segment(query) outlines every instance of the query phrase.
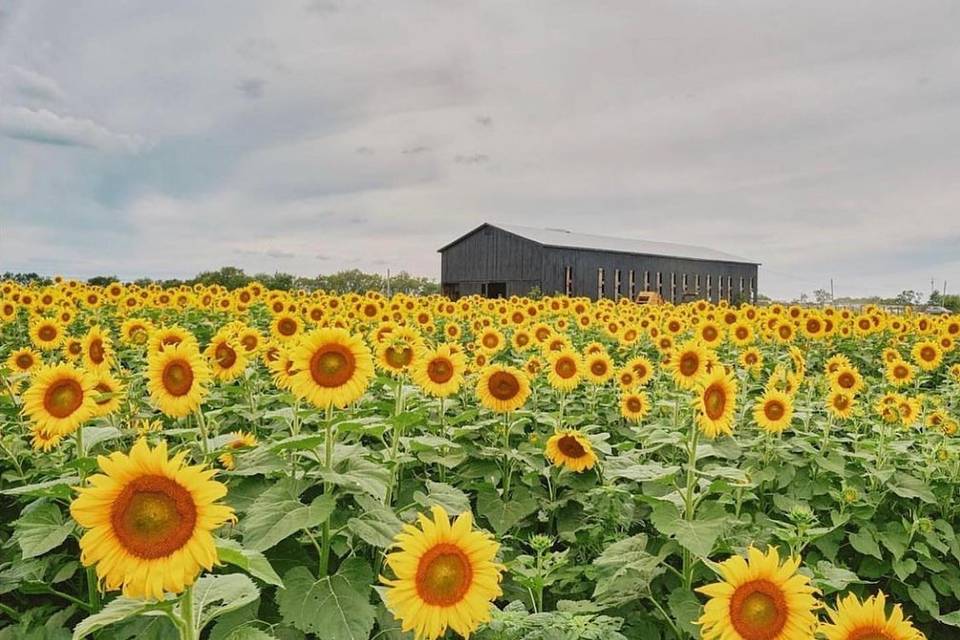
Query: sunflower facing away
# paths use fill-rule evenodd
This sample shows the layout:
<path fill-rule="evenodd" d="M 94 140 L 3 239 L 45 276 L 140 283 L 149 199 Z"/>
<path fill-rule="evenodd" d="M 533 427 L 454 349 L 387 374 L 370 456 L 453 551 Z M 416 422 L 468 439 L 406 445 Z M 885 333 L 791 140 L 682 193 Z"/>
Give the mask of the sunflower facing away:
<path fill-rule="evenodd" d="M 701 627 L 702 640 L 811 640 L 817 621 L 814 610 L 818 605 L 815 596 L 816 591 L 806 576 L 796 573 L 800 563 L 799 557 L 785 560 L 782 565 L 776 548 L 770 548 L 766 554 L 752 547 L 748 549 L 748 561 L 739 556 L 733 556 L 718 566 L 723 580 L 697 589 L 701 593 L 711 598 L 704 606 L 703 614 L 697 622 Z"/>
<path fill-rule="evenodd" d="M 905 619 L 900 605 L 895 605 L 890 615 L 886 615 L 885 596 L 880 592 L 861 602 L 855 595 L 851 594 L 842 599 L 838 598 L 836 609 L 826 609 L 832 623 L 822 625 L 820 630 L 828 640 L 924 640 L 925 636 Z"/>
<path fill-rule="evenodd" d="M 224 523 L 234 519 L 233 509 L 217 502 L 227 494 L 226 486 L 212 479 L 214 472 L 201 466 L 185 464 L 183 452 L 168 458 L 165 440 L 152 449 L 141 438 L 128 453 L 114 452 L 109 457 L 99 456 L 98 461 L 102 473 L 90 477 L 90 486 L 78 489 L 79 495 L 71 504 L 71 515 L 81 527 L 89 529 L 80 540 L 81 562 L 86 566 L 95 565 L 99 580 L 109 590 L 121 589 L 126 597 L 162 600 L 165 593 L 178 593 L 194 583 L 202 568 L 209 570 L 219 561 L 211 532 Z"/>
<path fill-rule="evenodd" d="M 365 391 L 374 372 L 373 360 L 369 350 L 360 337 L 349 334 L 344 328 L 321 328 L 308 333 L 291 353 L 291 365 L 297 372 L 291 377 L 291 388 L 295 395 L 308 400 L 318 408 L 326 408 L 332 405 L 342 408 L 361 397 Z"/>
<path fill-rule="evenodd" d="M 211 376 L 209 367 L 193 344 L 186 342 L 166 346 L 162 351 L 153 351 L 148 358 L 147 385 L 152 401 L 157 408 L 167 416 L 178 418 L 188 415 L 198 409 L 207 392 L 206 386 Z"/>
<path fill-rule="evenodd" d="M 514 411 L 523 406 L 531 392 L 529 382 L 525 373 L 513 367 L 494 365 L 484 368 L 477 381 L 476 393 L 482 405 L 488 409 L 497 413 L 506 413 Z"/>
<path fill-rule="evenodd" d="M 500 545 L 483 532 L 472 530 L 472 513 L 464 511 L 451 525 L 446 511 L 440 505 L 432 508 L 433 520 L 420 513 L 418 527 L 407 523 L 395 539 L 395 549 L 386 556 L 386 562 L 397 578 L 393 579 L 381 577 L 381 581 L 389 587 L 385 595 L 385 603 L 402 625 L 402 631 L 413 631 L 417 640 L 433 640 L 442 636 L 448 628 L 467 638 L 480 624 L 490 620 L 489 603 L 502 593 L 499 585 L 504 567 L 494 561 Z"/>
<path fill-rule="evenodd" d="M 737 383 L 733 377 L 725 373 L 723 367 L 716 367 L 712 372 L 701 379 L 695 403 L 698 409 L 697 423 L 702 432 L 709 437 L 714 438 L 721 434 L 732 434 L 737 390 Z"/>
<path fill-rule="evenodd" d="M 51 435 L 70 435 L 84 422 L 94 415 L 95 405 L 94 399 L 96 379 L 90 374 L 67 364 L 43 367 L 36 375 L 23 396 L 23 412 L 28 416 L 35 427 Z"/>
<path fill-rule="evenodd" d="M 557 433 L 550 437 L 546 445 L 545 456 L 556 466 L 562 466 L 571 471 L 579 473 L 592 468 L 598 460 L 588 439 L 578 431 L 572 430 L 566 430 Z"/>

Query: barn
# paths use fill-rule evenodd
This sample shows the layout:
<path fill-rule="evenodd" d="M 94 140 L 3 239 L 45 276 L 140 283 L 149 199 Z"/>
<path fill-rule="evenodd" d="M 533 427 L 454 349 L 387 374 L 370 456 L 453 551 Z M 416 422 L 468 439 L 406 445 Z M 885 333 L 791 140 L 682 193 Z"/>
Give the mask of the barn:
<path fill-rule="evenodd" d="M 751 302 L 756 300 L 759 263 L 704 247 L 576 233 L 561 229 L 528 227 L 509 224 L 484 223 L 441 248 L 441 292 L 453 299 L 474 293 L 493 298 L 527 294 L 536 289 L 543 293 L 616 299 L 626 296 L 632 299 L 641 291 L 657 291 L 665 300 L 677 303 L 697 299 Z"/>

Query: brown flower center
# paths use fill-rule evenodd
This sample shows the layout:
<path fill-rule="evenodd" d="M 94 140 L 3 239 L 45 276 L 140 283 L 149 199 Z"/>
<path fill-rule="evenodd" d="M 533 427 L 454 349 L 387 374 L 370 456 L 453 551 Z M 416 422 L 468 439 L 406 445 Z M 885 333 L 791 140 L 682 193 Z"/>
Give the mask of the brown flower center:
<path fill-rule="evenodd" d="M 441 607 L 448 607 L 460 602 L 469 590 L 473 580 L 473 570 L 469 557 L 458 546 L 448 543 L 440 543 L 429 549 L 421 558 L 418 564 L 415 580 L 417 592 L 421 599 L 429 605 Z"/>
<path fill-rule="evenodd" d="M 161 377 L 162 383 L 166 391 L 171 395 L 178 397 L 184 396 L 191 390 L 194 379 L 194 374 L 192 368 L 188 362 L 184 360 L 177 359 L 167 363 L 163 370 Z"/>
<path fill-rule="evenodd" d="M 336 343 L 322 345 L 310 359 L 310 370 L 312 378 L 320 387 L 333 388 L 341 386 L 350 380 L 356 368 L 355 358 L 352 352 L 344 346 Z"/>
<path fill-rule="evenodd" d="M 63 419 L 73 414 L 83 404 L 84 393 L 80 384 L 72 378 L 63 378 L 52 383 L 45 392 L 43 403 L 45 410 L 56 418 Z"/>
<path fill-rule="evenodd" d="M 126 485 L 112 506 L 111 521 L 113 532 L 123 547 L 134 556 L 145 559 L 153 559 L 165 557 L 184 547 L 193 535 L 198 515 L 192 495 L 183 487 L 172 479 L 162 476 L 148 475 L 136 478 Z"/>

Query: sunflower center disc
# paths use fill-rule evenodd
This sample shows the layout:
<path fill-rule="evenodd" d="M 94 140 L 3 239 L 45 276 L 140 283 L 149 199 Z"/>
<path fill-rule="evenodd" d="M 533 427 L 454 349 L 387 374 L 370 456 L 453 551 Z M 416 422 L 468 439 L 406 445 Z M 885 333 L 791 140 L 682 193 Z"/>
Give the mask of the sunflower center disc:
<path fill-rule="evenodd" d="M 89 354 L 90 360 L 96 364 L 101 364 L 104 360 L 104 351 L 101 339 L 94 339 L 89 346 Z"/>
<path fill-rule="evenodd" d="M 483 345 L 486 347 L 491 349 L 496 347 L 498 344 L 498 339 L 495 335 L 489 334 L 483 338 Z"/>
<path fill-rule="evenodd" d="M 502 401 L 514 398 L 519 392 L 520 388 L 519 383 L 515 376 L 506 372 L 498 371 L 493 374 L 490 379 L 488 384 L 488 388 L 492 396 Z"/>
<path fill-rule="evenodd" d="M 58 381 L 51 385 L 46 392 L 44 399 L 44 407 L 50 414 L 59 419 L 69 416 L 80 407 L 83 401 L 83 390 L 75 380 L 67 379 Z"/>
<path fill-rule="evenodd" d="M 771 640 L 777 636 L 786 624 L 788 611 L 781 589 L 776 585 L 766 580 L 759 580 L 742 585 L 734 594 L 731 600 L 730 609 L 731 620 L 737 632 L 746 640 Z"/>
<path fill-rule="evenodd" d="M 566 456 L 570 458 L 580 458 L 586 454 L 586 450 L 574 436 L 568 435 L 564 435 L 557 443 L 558 449 Z"/>
<path fill-rule="evenodd" d="M 229 369 L 236 363 L 237 357 L 235 350 L 225 343 L 220 343 L 215 350 L 215 357 L 220 366 L 224 369 Z"/>
<path fill-rule="evenodd" d="M 435 359 L 429 363 L 427 371 L 429 377 L 434 383 L 441 384 L 445 383 L 451 379 L 453 375 L 453 370 L 449 362 L 444 359 Z"/>
<path fill-rule="evenodd" d="M 566 379 L 572 377 L 576 372 L 576 366 L 574 362 L 568 358 L 562 358 L 557 363 L 555 369 L 556 373 L 561 377 Z"/>
<path fill-rule="evenodd" d="M 16 357 L 16 362 L 17 366 L 21 369 L 27 369 L 33 365 L 33 359 L 30 355 L 26 354 L 22 354 Z"/>
<path fill-rule="evenodd" d="M 642 404 L 640 400 L 634 397 L 632 397 L 627 400 L 627 407 L 630 412 L 635 413 L 639 412 L 642 408 Z"/>
<path fill-rule="evenodd" d="M 123 546 L 131 553 L 141 558 L 152 559 L 166 556 L 183 547 L 192 537 L 197 519 L 196 506 L 190 493 L 183 487 L 171 479 L 161 476 L 140 476 L 125 486 L 113 505 L 111 519 L 113 531 Z"/>
<path fill-rule="evenodd" d="M 782 403 L 778 401 L 769 401 L 764 407 L 764 413 L 769 420 L 776 421 L 782 418 L 785 413 L 785 409 Z"/>
<path fill-rule="evenodd" d="M 165 368 L 161 376 L 165 389 L 172 395 L 178 397 L 185 395 L 190 391 L 194 378 L 192 368 L 186 363 L 182 361 L 171 361 Z"/>
<path fill-rule="evenodd" d="M 699 358 L 694 353 L 687 353 L 681 357 L 679 369 L 682 374 L 688 377 L 693 375 L 697 371 L 699 363 Z"/>
<path fill-rule="evenodd" d="M 403 368 L 409 365 L 413 358 L 413 351 L 410 347 L 406 346 L 399 348 L 391 346 L 386 349 L 385 354 L 386 359 L 391 366 L 398 369 Z"/>
<path fill-rule="evenodd" d="M 471 585 L 473 573 L 469 560 L 461 549 L 452 544 L 441 543 L 426 552 L 419 562 L 416 578 L 417 591 L 423 600 L 429 604 L 437 606 L 449 606 L 461 601 Z"/>
<path fill-rule="evenodd" d="M 726 402 L 726 397 L 723 389 L 715 385 L 711 385 L 704 393 L 704 403 L 707 416 L 714 420 L 718 419 L 723 415 Z"/>
<path fill-rule="evenodd" d="M 607 370 L 606 364 L 602 361 L 596 361 L 591 366 L 591 371 L 594 375 L 599 376 L 604 375 Z"/>
<path fill-rule="evenodd" d="M 848 636 L 848 640 L 893 640 L 891 637 L 881 630 L 873 627 L 867 627 L 869 628 L 856 629 Z"/>
<path fill-rule="evenodd" d="M 296 322 L 288 318 L 284 318 L 279 321 L 277 327 L 279 333 L 285 336 L 290 336 L 295 334 L 297 327 Z"/>
<path fill-rule="evenodd" d="M 311 359 L 310 368 L 312 376 L 316 383 L 323 387 L 339 387 L 348 381 L 353 374 L 354 364 L 354 359 L 351 353 L 338 345 L 329 345 L 318 350 Z"/>

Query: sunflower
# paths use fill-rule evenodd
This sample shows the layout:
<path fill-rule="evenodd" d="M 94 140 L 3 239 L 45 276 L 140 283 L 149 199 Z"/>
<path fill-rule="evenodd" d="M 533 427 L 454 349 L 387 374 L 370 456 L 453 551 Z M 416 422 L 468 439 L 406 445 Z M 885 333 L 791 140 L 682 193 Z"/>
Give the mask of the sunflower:
<path fill-rule="evenodd" d="M 36 451 L 48 452 L 59 446 L 64 436 L 58 433 L 51 433 L 41 429 L 31 428 L 31 446 Z"/>
<path fill-rule="evenodd" d="M 566 349 L 558 352 L 550 352 L 547 356 L 548 363 L 547 380 L 552 388 L 562 391 L 571 391 L 579 385 L 581 379 L 583 364 L 579 355 L 571 349 Z"/>
<path fill-rule="evenodd" d="M 489 604 L 502 593 L 499 585 L 504 567 L 494 561 L 500 546 L 487 533 L 472 530 L 472 514 L 468 511 L 461 514 L 451 523 L 443 507 L 435 505 L 432 509 L 433 520 L 423 514 L 419 514 L 419 527 L 407 523 L 395 538 L 393 551 L 387 554 L 386 563 L 395 575 L 395 579 L 381 578 L 381 582 L 388 586 L 384 599 L 387 606 L 401 624 L 402 632 L 413 631 L 416 640 L 434 640 L 442 636 L 448 628 L 467 638 L 482 624 L 490 620 Z"/>
<path fill-rule="evenodd" d="M 565 430 L 556 433 L 549 438 L 545 450 L 545 455 L 555 466 L 562 467 L 577 473 L 593 468 L 597 461 L 597 457 L 588 439 L 577 430 Z"/>
<path fill-rule="evenodd" d="M 650 404 L 649 399 L 646 393 L 642 391 L 623 393 L 620 400 L 620 411 L 622 416 L 629 421 L 637 423 L 644 418 L 650 409 Z"/>
<path fill-rule="evenodd" d="M 244 326 L 239 329 L 236 334 L 236 340 L 241 350 L 250 357 L 259 352 L 263 344 L 263 337 L 257 329 Z"/>
<path fill-rule="evenodd" d="M 615 371 L 612 359 L 605 351 L 601 351 L 585 356 L 584 361 L 584 375 L 587 380 L 595 384 L 603 384 L 610 380 L 614 375 Z"/>
<path fill-rule="evenodd" d="M 186 329 L 177 325 L 173 325 L 154 329 L 149 338 L 148 351 L 153 352 L 162 351 L 166 348 L 184 343 L 198 349 L 196 337 L 192 333 Z"/>
<path fill-rule="evenodd" d="M 702 432 L 713 439 L 720 434 L 732 434 L 737 390 L 737 384 L 732 375 L 727 374 L 722 367 L 716 367 L 712 372 L 701 378 L 695 403 L 698 409 L 697 423 Z"/>
<path fill-rule="evenodd" d="M 33 350 L 28 348 L 23 348 L 12 351 L 8 356 L 6 362 L 8 369 L 17 373 L 28 373 L 40 366 L 42 366 L 42 362 L 40 354 Z"/>
<path fill-rule="evenodd" d="M 842 599 L 838 598 L 836 609 L 827 608 L 827 613 L 832 623 L 821 624 L 820 631 L 829 640 L 924 640 L 925 636 L 906 619 L 899 604 L 894 606 L 890 615 L 886 614 L 886 603 L 884 594 L 880 592 L 862 601 L 851 593 Z"/>
<path fill-rule="evenodd" d="M 728 336 L 731 342 L 736 345 L 741 347 L 746 346 L 754 341 L 754 330 L 750 324 L 742 321 L 738 321 L 730 328 Z"/>
<path fill-rule="evenodd" d="M 126 597 L 160 600 L 168 593 L 178 593 L 194 583 L 202 568 L 209 570 L 218 562 L 218 555 L 211 532 L 224 523 L 235 519 L 232 509 L 217 502 L 227 494 L 227 486 L 211 479 L 214 472 L 201 466 L 186 465 L 183 451 L 169 459 L 165 440 L 151 450 L 145 439 L 140 439 L 127 454 L 115 451 L 108 457 L 100 456 L 97 461 L 103 473 L 92 476 L 89 487 L 80 488 L 78 497 L 71 504 L 71 515 L 80 526 L 88 530 L 80 540 L 81 562 L 86 566 L 96 565 L 97 577 L 108 590 L 121 589 Z"/>
<path fill-rule="evenodd" d="M 53 320 L 45 318 L 40 318 L 31 322 L 29 328 L 29 335 L 32 342 L 36 347 L 43 351 L 51 351 L 60 346 L 65 337 L 63 329 L 59 323 Z"/>
<path fill-rule="evenodd" d="M 885 377 L 890 384 L 896 387 L 901 387 L 911 383 L 915 377 L 915 367 L 905 360 L 898 359 L 887 363 L 885 370 Z"/>
<path fill-rule="evenodd" d="M 222 330 L 213 336 L 210 343 L 205 350 L 204 354 L 209 362 L 212 373 L 215 378 L 222 381 L 231 381 L 243 374 L 247 364 L 247 353 L 235 339 L 226 331 Z"/>
<path fill-rule="evenodd" d="M 635 375 L 635 386 L 644 386 L 652 379 L 654 372 L 654 366 L 650 359 L 643 355 L 639 355 L 627 361 L 623 366 L 631 368 Z"/>
<path fill-rule="evenodd" d="M 49 434 L 69 435 L 94 414 L 94 392 L 95 378 L 90 374 L 67 364 L 43 367 L 35 376 L 23 396 L 23 412 L 28 416 L 36 429 L 40 429 Z"/>
<path fill-rule="evenodd" d="M 830 375 L 830 384 L 832 389 L 840 390 L 855 395 L 864 387 L 864 381 L 861 375 L 857 369 L 851 366 L 842 366 Z"/>
<path fill-rule="evenodd" d="M 428 394 L 437 397 L 446 397 L 458 392 L 462 384 L 466 366 L 465 357 L 463 353 L 454 349 L 449 345 L 441 345 L 437 348 L 424 350 L 416 360 L 411 374 L 413 381 Z"/>
<path fill-rule="evenodd" d="M 282 342 L 296 339 L 302 331 L 302 322 L 298 316 L 288 312 L 276 313 L 271 322 L 271 334 L 278 340 Z"/>
<path fill-rule="evenodd" d="M 499 413 L 513 412 L 523 406 L 531 392 L 528 378 L 524 372 L 513 367 L 498 365 L 492 365 L 483 369 L 477 381 L 476 388 L 476 393 L 482 405 L 492 411 Z"/>
<path fill-rule="evenodd" d="M 107 369 L 109 368 L 113 358 L 113 352 L 109 336 L 102 331 L 99 326 L 92 326 L 82 340 L 83 349 L 82 353 L 84 366 L 89 370 L 94 372 Z"/>
<path fill-rule="evenodd" d="M 418 352 L 423 350 L 423 340 L 414 330 L 404 327 L 400 327 L 388 333 L 376 347 L 376 364 L 378 368 L 393 376 L 399 376 L 407 372 L 414 365 Z"/>
<path fill-rule="evenodd" d="M 124 393 L 124 387 L 117 379 L 113 377 L 109 371 L 102 371 L 95 374 L 96 378 L 96 383 L 93 390 L 95 403 L 94 416 L 100 417 L 108 415 L 116 411 L 120 408 Z"/>
<path fill-rule="evenodd" d="M 146 319 L 132 318 L 124 321 L 121 326 L 120 333 L 120 340 L 126 344 L 137 346 L 146 344 L 154 327 L 152 322 Z"/>
<path fill-rule="evenodd" d="M 779 433 L 789 427 L 793 414 L 793 398 L 785 392 L 774 390 L 767 390 L 757 401 L 753 413 L 754 419 L 760 427 L 771 433 Z"/>
<path fill-rule="evenodd" d="M 826 399 L 826 407 L 829 414 L 838 419 L 846 419 L 852 416 L 854 410 L 855 400 L 853 395 L 841 390 L 832 390 L 828 395 Z"/>
<path fill-rule="evenodd" d="M 74 363 L 83 353 L 83 342 L 76 338 L 67 336 L 62 345 L 62 349 L 64 358 Z"/>
<path fill-rule="evenodd" d="M 296 396 L 308 400 L 318 408 L 326 408 L 332 405 L 342 408 L 360 398 L 365 391 L 374 372 L 373 360 L 369 349 L 360 337 L 352 335 L 342 328 L 321 328 L 306 334 L 299 344 L 290 354 L 291 366 L 296 371 L 291 378 L 291 389 Z"/>
<path fill-rule="evenodd" d="M 175 418 L 183 417 L 197 410 L 206 394 L 211 374 L 209 367 L 196 348 L 192 343 L 180 343 L 166 346 L 162 351 L 154 351 L 148 356 L 147 373 L 147 385 L 153 404 L 166 415 Z"/>
<path fill-rule="evenodd" d="M 705 375 L 707 362 L 710 354 L 699 342 L 689 341 L 677 347 L 670 355 L 670 360 L 667 366 L 677 386 L 683 389 L 691 389 L 695 387 L 699 378 Z"/>
<path fill-rule="evenodd" d="M 915 363 L 924 371 L 932 371 L 937 369 L 943 361 L 943 351 L 937 343 L 932 341 L 920 341 L 915 344 L 912 349 L 911 354 Z"/>
<path fill-rule="evenodd" d="M 706 640 L 808 640 L 813 637 L 817 622 L 814 612 L 818 605 L 815 597 L 816 591 L 808 577 L 797 573 L 800 563 L 799 557 L 785 560 L 782 565 L 776 548 L 772 548 L 765 554 L 751 546 L 747 551 L 749 560 L 736 555 L 720 564 L 719 571 L 724 580 L 696 589 L 710 598 L 697 622 L 701 627 L 701 637 Z"/>
<path fill-rule="evenodd" d="M 483 332 L 477 337 L 476 342 L 477 348 L 490 356 L 500 351 L 505 346 L 505 340 L 503 334 L 495 328 L 490 327 L 483 330 Z"/>
<path fill-rule="evenodd" d="M 763 366 L 763 354 L 755 347 L 749 347 L 740 354 L 739 359 L 740 364 L 746 369 L 752 373 L 759 373 Z"/>
<path fill-rule="evenodd" d="M 257 439 L 253 434 L 241 431 L 237 431 L 230 434 L 230 440 L 226 443 L 225 448 L 229 450 L 219 456 L 218 460 L 225 469 L 230 470 L 235 469 L 235 459 L 232 451 L 255 447 L 258 443 Z"/>

